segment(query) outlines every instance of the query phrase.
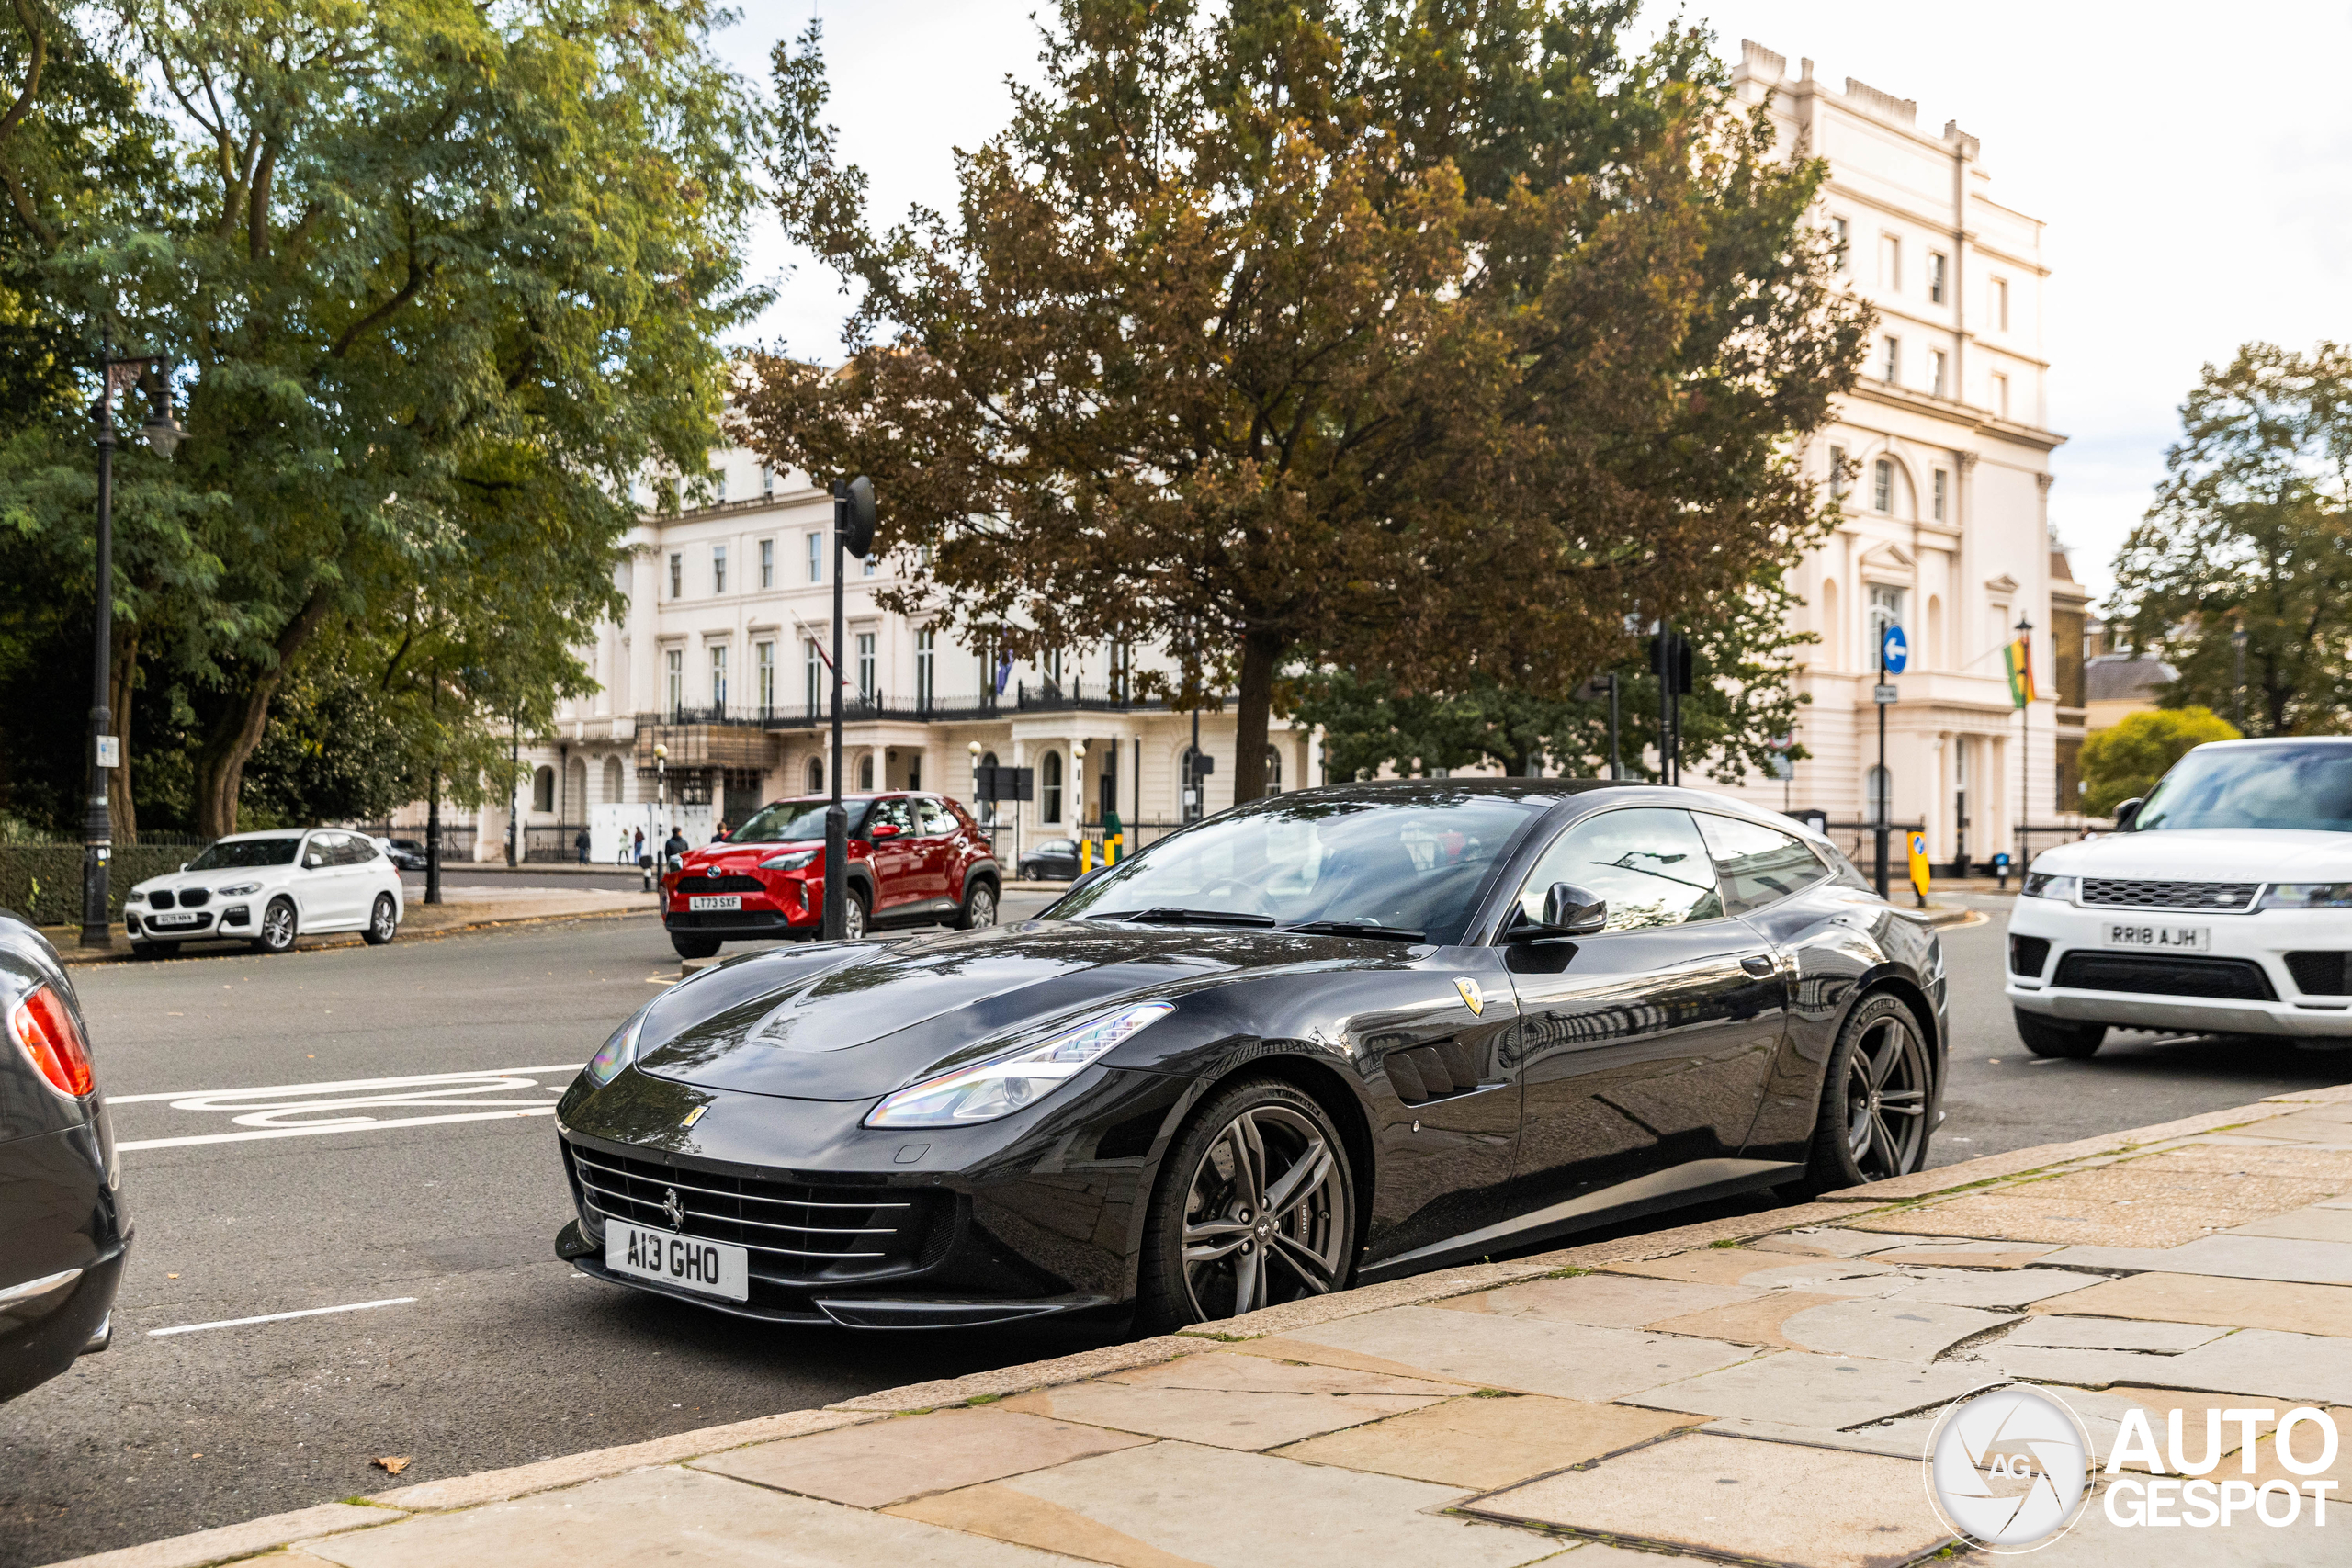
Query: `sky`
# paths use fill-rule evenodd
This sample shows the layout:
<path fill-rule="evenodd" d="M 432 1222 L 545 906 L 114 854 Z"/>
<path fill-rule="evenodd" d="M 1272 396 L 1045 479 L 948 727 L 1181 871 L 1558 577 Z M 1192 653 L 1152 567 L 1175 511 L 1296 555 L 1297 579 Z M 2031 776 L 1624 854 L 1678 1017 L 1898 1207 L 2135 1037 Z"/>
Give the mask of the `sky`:
<path fill-rule="evenodd" d="M 1713 30 L 1727 61 L 1749 37 L 1838 85 L 1849 75 L 1919 104 L 1918 124 L 1932 130 L 1951 118 L 1979 138 L 1995 199 L 2045 221 L 2052 423 L 2069 439 L 2054 453 L 2051 514 L 2078 578 L 2103 594 L 2111 585 L 2110 562 L 2161 479 L 2180 402 L 2204 367 L 2256 339 L 2301 347 L 2351 335 L 2352 128 L 2339 75 L 2352 51 L 2352 2 L 2125 6 L 1990 0 L 1964 8 L 1816 0 L 1691 0 L 1679 14 Z M 715 41 L 739 69 L 764 84 L 770 47 L 820 15 L 844 154 L 867 171 L 876 217 L 895 219 L 911 204 L 954 209 L 956 149 L 981 144 L 1010 117 L 1009 76 L 1037 77 L 1033 0 L 791 0 L 756 5 Z M 752 235 L 752 274 L 778 295 L 747 337 L 814 357 L 838 358 L 848 302 L 831 274 L 789 250 L 770 220 Z M 1679 13 L 1653 5 L 1642 26 L 1664 27 Z"/>

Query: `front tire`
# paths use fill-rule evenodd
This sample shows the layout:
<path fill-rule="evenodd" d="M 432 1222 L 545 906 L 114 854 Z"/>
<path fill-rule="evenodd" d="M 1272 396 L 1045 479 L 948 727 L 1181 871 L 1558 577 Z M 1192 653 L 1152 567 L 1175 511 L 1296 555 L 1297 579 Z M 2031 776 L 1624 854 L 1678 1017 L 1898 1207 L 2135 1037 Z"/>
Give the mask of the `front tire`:
<path fill-rule="evenodd" d="M 870 909 L 868 897 L 861 888 L 852 886 L 848 891 L 849 895 L 843 911 L 843 941 L 861 941 L 870 930 Z"/>
<path fill-rule="evenodd" d="M 398 911 L 393 899 L 389 894 L 380 894 L 375 900 L 368 923 L 363 932 L 364 941 L 370 945 L 386 945 L 393 940 L 398 929 Z"/>
<path fill-rule="evenodd" d="M 671 938 L 674 951 L 684 959 L 702 959 L 717 955 L 722 945 L 722 939 L 715 937 L 693 936 L 673 933 Z"/>
<path fill-rule="evenodd" d="M 991 927 L 997 923 L 998 916 L 997 892 L 994 884 L 977 880 L 967 890 L 955 929 L 966 931 Z"/>
<path fill-rule="evenodd" d="M 271 899 L 266 909 L 252 945 L 255 952 L 273 956 L 292 951 L 299 932 L 299 920 L 291 900 L 283 897 Z"/>
<path fill-rule="evenodd" d="M 1897 996 L 1883 991 L 1865 998 L 1848 1017 L 1831 1053 L 1806 1175 L 1793 1187 L 1803 1199 L 1914 1173 L 1925 1168 L 1931 1130 L 1929 1123 L 1933 1068 L 1925 1032 L 1912 1009 Z"/>
<path fill-rule="evenodd" d="M 2075 1060 L 2087 1059 L 2098 1052 L 2109 1026 L 2096 1023 L 2068 1023 L 2013 1009 L 2014 1022 L 2020 1040 L 2030 1052 L 2039 1057 Z"/>
<path fill-rule="evenodd" d="M 1158 1333 L 1342 1289 L 1347 1282 L 1355 1242 L 1354 1188 L 1347 1149 L 1329 1114 L 1313 1099 L 1285 1080 L 1260 1077 L 1228 1087 L 1196 1111 L 1164 1158 L 1148 1217 L 1138 1282 L 1138 1316 L 1145 1332 Z"/>

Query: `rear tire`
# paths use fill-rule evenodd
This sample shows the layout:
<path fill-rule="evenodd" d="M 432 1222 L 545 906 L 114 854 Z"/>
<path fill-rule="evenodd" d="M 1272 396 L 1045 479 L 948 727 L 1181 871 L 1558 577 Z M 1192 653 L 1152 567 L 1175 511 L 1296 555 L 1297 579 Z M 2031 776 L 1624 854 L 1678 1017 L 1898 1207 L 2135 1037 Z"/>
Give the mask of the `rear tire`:
<path fill-rule="evenodd" d="M 1805 1177 L 1781 1190 L 1801 1200 L 1916 1172 L 1925 1168 L 1932 1129 L 1929 1123 L 1933 1066 L 1925 1031 L 1909 1005 L 1892 993 L 1881 992 L 1866 997 L 1846 1019 L 1830 1055 Z"/>
<path fill-rule="evenodd" d="M 1197 1111 L 1166 1153 L 1150 1202 L 1138 1275 L 1137 1323 L 1143 1333 L 1158 1333 L 1346 1288 L 1355 1247 L 1354 1186 L 1347 1149 L 1330 1118 L 1317 1101 L 1288 1081 L 1259 1077 L 1227 1087 Z"/>
<path fill-rule="evenodd" d="M 2027 1049 L 2037 1057 L 2080 1060 L 2093 1056 L 2102 1044 L 2109 1027 L 2104 1024 L 2063 1022 L 2019 1010 L 2012 1010 L 2017 1032 Z"/>
<path fill-rule="evenodd" d="M 714 937 L 693 936 L 673 933 L 671 938 L 674 951 L 684 959 L 700 959 L 711 957 L 719 952 L 724 939 Z"/>
<path fill-rule="evenodd" d="M 379 894 L 374 902 L 368 924 L 363 931 L 364 941 L 370 945 L 386 945 L 393 940 L 398 929 L 398 910 L 390 894 Z"/>
<path fill-rule="evenodd" d="M 283 896 L 271 900 L 264 912 L 258 932 L 251 944 L 256 953 L 273 955 L 288 953 L 294 948 L 299 932 L 299 920 L 292 902 Z"/>
<path fill-rule="evenodd" d="M 998 919 L 997 889 L 992 882 L 977 881 L 968 887 L 956 923 L 956 929 L 967 931 L 995 926 Z"/>

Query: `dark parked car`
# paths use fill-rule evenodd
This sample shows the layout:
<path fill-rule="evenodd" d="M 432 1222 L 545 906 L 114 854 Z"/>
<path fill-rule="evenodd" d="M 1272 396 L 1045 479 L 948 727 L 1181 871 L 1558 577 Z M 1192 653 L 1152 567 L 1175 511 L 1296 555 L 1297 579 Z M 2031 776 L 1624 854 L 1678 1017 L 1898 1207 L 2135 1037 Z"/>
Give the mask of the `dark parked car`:
<path fill-rule="evenodd" d="M 1073 880 L 1080 874 L 1079 843 L 1074 840 L 1064 838 L 1044 840 L 1022 853 L 1018 863 L 1020 877 L 1024 880 Z"/>
<path fill-rule="evenodd" d="M 1576 1230 L 1760 1187 L 1822 1191 L 1921 1169 L 1939 1112 L 1946 1032 L 1941 950 L 1925 921 L 1882 901 L 1829 843 L 1785 818 L 1695 791 L 1584 781 L 1457 780 L 1339 784 L 1265 799 L 1200 822 L 1081 882 L 1038 919 L 995 930 L 771 953 L 713 967 L 659 996 L 608 1040 L 560 1102 L 559 1139 L 577 1210 L 556 1249 L 588 1274 L 752 1317 L 879 1327 L 985 1323 L 1081 1310 L 1131 1311 L 1145 1329 L 1198 1321 L 1544 1242 Z"/>
<path fill-rule="evenodd" d="M 752 938 L 807 938 L 820 934 L 823 916 L 826 797 L 775 802 L 754 814 L 727 839 L 684 853 L 680 868 L 662 874 L 663 919 L 675 950 L 684 957 L 709 957 L 727 941 Z M 887 925 L 948 923 L 968 930 L 995 924 L 1000 878 L 989 840 L 958 803 L 942 796 L 906 793 L 848 797 L 847 932 L 853 939 Z"/>
<path fill-rule="evenodd" d="M 9 1039 L 0 1046 L 0 1400 L 10 1399 L 64 1371 L 79 1355 L 105 1348 L 110 1336 L 110 1312 L 132 1231 L 121 1202 L 113 1136 L 99 1097 L 76 997 L 55 952 L 33 927 L 0 910 L 0 1008 Z"/>
<path fill-rule="evenodd" d="M 428 858 L 425 847 L 421 841 L 413 839 L 379 838 L 374 840 L 388 859 L 400 870 L 422 872 L 428 869 Z"/>

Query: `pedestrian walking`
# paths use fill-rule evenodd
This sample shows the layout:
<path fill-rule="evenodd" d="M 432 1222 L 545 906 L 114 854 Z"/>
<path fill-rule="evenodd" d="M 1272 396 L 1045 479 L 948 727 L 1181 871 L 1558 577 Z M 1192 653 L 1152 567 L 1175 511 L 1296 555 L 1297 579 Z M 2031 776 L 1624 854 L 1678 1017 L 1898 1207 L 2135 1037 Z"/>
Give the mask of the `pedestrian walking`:
<path fill-rule="evenodd" d="M 590 846 L 591 840 L 588 829 L 583 826 L 577 833 L 575 839 L 578 863 L 584 866 L 589 863 Z"/>
<path fill-rule="evenodd" d="M 729 824 L 723 818 L 717 823 L 711 841 L 715 843 L 727 840 L 730 835 Z"/>
<path fill-rule="evenodd" d="M 684 837 L 681 827 L 673 824 L 672 834 L 663 846 L 665 869 L 678 869 L 684 854 L 690 852 L 691 844 Z"/>
<path fill-rule="evenodd" d="M 646 836 L 642 828 L 634 830 L 630 852 L 632 861 L 640 866 L 646 865 L 647 862 L 645 851 Z"/>

